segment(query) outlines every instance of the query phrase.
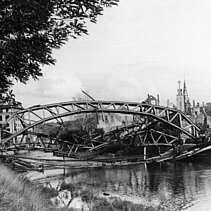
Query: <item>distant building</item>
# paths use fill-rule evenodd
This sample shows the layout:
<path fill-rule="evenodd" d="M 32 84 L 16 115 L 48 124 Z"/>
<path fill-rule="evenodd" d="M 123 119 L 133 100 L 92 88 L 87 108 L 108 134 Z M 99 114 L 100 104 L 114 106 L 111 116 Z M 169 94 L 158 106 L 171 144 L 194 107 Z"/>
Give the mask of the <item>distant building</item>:
<path fill-rule="evenodd" d="M 207 103 L 206 102 L 205 109 L 206 113 L 210 116 L 211 116 L 211 102 Z"/>
<path fill-rule="evenodd" d="M 205 107 L 204 103 L 201 105 L 193 100 L 193 105 L 191 105 L 188 95 L 188 93 L 185 81 L 184 80 L 183 89 L 180 87 L 181 81 L 179 81 L 179 87 L 177 91 L 176 99 L 177 109 L 183 112 L 187 115 L 188 115 L 191 120 L 196 124 L 205 130 L 211 126 L 211 118 L 210 119 L 209 115 L 211 116 L 211 102 L 210 104 L 208 103 Z"/>
<path fill-rule="evenodd" d="M 204 109 L 207 115 L 207 123 L 209 126 L 210 129 L 211 127 L 211 102 L 207 103 L 206 102 L 206 106 L 205 104 Z"/>
<path fill-rule="evenodd" d="M 183 89 L 180 87 L 181 81 L 177 82 L 179 83 L 179 87 L 177 91 L 176 102 L 177 109 L 180 110 L 188 115 L 191 115 L 191 105 L 189 100 L 186 84 L 184 80 Z"/>
<path fill-rule="evenodd" d="M 14 119 L 7 124 L 2 127 L 5 122 L 6 121 L 8 120 L 10 116 L 16 112 L 23 110 L 21 103 L 14 103 L 12 102 L 4 103 L 0 101 L 0 127 L 1 125 L 0 139 L 4 137 L 1 137 L 7 134 L 5 133 L 13 133 L 19 130 L 22 126 L 20 123 L 20 121 Z"/>
<path fill-rule="evenodd" d="M 149 95 L 148 93 L 147 98 L 144 102 L 145 103 L 152 105 L 159 105 L 160 103 L 159 95 L 157 95 L 157 98 L 152 95 Z"/>
<path fill-rule="evenodd" d="M 106 113 L 104 114 L 100 114 L 99 116 L 97 128 L 101 128 L 106 132 L 113 128 L 121 126 L 125 126 L 133 122 L 133 116 L 131 115 L 116 114 L 110 113 Z"/>
<path fill-rule="evenodd" d="M 177 108 L 175 104 L 168 99 L 167 100 L 167 107 L 170 108 L 176 109 Z"/>

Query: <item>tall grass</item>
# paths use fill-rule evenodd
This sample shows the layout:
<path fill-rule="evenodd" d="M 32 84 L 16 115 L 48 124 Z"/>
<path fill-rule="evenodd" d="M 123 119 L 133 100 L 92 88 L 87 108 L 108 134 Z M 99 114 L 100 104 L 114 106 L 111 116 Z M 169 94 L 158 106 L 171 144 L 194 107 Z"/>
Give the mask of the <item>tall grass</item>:
<path fill-rule="evenodd" d="M 29 181 L 24 177 L 20 175 L 18 175 L 4 165 L 0 164 L 0 210 L 3 211 L 47 211 L 51 209 L 49 201 L 41 189 L 34 184 Z"/>

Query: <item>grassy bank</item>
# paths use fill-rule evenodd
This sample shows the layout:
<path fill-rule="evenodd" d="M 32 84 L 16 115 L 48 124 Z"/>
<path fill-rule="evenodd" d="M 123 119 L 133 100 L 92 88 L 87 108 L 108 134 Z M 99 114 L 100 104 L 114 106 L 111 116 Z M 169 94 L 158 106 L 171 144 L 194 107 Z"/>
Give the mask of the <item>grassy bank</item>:
<path fill-rule="evenodd" d="M 65 208 L 58 209 L 53 206 L 50 201 L 50 193 L 43 188 L 30 181 L 24 177 L 15 173 L 4 165 L 0 164 L 0 211 L 57 211 L 75 211 L 75 209 Z M 90 211 L 136 211 L 145 210 L 150 211 L 155 209 L 149 206 L 137 205 L 127 201 L 123 201 L 117 198 L 110 198 L 112 199 L 104 198 L 99 198 L 93 195 L 91 191 L 88 191 L 81 194 L 82 201 L 88 204 L 89 210 Z M 161 208 L 156 210 L 162 210 Z M 76 210 L 79 211 L 79 209 Z"/>
<path fill-rule="evenodd" d="M 0 164 L 0 210 L 3 211 L 47 211 L 51 209 L 52 210 L 46 197 L 40 188 L 33 184 L 25 178 L 21 176 L 16 174 L 4 165 Z"/>
<path fill-rule="evenodd" d="M 149 206 L 147 206 L 147 207 L 143 205 L 134 204 L 130 202 L 126 201 L 123 201 L 117 198 L 116 199 L 110 200 L 111 201 L 104 199 L 99 199 L 95 202 L 93 207 L 92 207 L 91 211 L 147 211 L 164 210 L 160 208 L 156 208 Z"/>
<path fill-rule="evenodd" d="M 132 202 L 124 200 L 120 199 L 122 198 L 112 196 L 108 197 L 97 197 L 94 195 L 93 194 L 91 190 L 87 190 L 83 192 L 82 191 L 81 195 L 83 202 L 87 203 L 89 208 L 89 211 L 155 211 L 168 210 L 161 205 L 156 206 L 156 207 L 149 204 L 136 204 Z"/>

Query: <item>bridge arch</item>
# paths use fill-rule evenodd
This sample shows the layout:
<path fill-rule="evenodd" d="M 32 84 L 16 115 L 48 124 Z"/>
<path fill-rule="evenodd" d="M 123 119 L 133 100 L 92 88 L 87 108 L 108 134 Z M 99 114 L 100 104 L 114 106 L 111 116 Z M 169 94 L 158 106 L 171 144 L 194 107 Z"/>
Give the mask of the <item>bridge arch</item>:
<path fill-rule="evenodd" d="M 11 122 L 20 121 L 21 127 L 17 131 L 10 136 L 0 141 L 4 144 L 18 136 L 35 127 L 45 122 L 56 119 L 57 121 L 61 123 L 63 117 L 80 114 L 97 113 L 115 113 L 133 115 L 140 116 L 153 119 L 153 122 L 157 121 L 163 123 L 169 127 L 177 129 L 181 133 L 192 139 L 196 139 L 200 130 L 185 114 L 178 110 L 161 106 L 152 105 L 141 103 L 132 102 L 110 101 L 70 101 L 68 102 L 64 102 L 52 104 L 42 105 L 37 105 L 26 109 L 16 113 L 11 116 L 5 123 L 6 124 Z"/>

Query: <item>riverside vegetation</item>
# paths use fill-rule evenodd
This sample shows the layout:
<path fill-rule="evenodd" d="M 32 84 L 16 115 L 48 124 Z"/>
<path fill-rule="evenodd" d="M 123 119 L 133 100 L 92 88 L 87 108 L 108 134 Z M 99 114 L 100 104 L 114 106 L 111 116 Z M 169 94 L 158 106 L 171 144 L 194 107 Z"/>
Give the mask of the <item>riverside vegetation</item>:
<path fill-rule="evenodd" d="M 33 182 L 28 180 L 23 174 L 18 174 L 13 171 L 6 166 L 0 163 L 0 210 L 3 211 L 57 211 L 74 211 L 79 209 L 67 208 L 55 208 L 50 201 L 50 197 L 51 193 L 49 193 L 41 186 Z M 92 195 L 91 191 L 86 193 L 84 193 L 82 197 L 85 202 L 90 205 L 89 207 L 89 211 L 99 211 L 97 210 L 106 211 L 125 211 L 154 210 L 153 207 L 140 205 L 135 204 L 116 198 L 112 198 L 108 200 L 107 198 L 98 198 Z"/>
<path fill-rule="evenodd" d="M 0 210 L 5 211 L 30 211 L 28 210 L 35 211 L 46 211 L 50 210 L 49 201 L 42 190 L 37 186 L 31 182 L 26 178 L 20 174 L 21 175 L 19 175 L 15 173 L 7 167 L 1 164 L 0 167 Z"/>

